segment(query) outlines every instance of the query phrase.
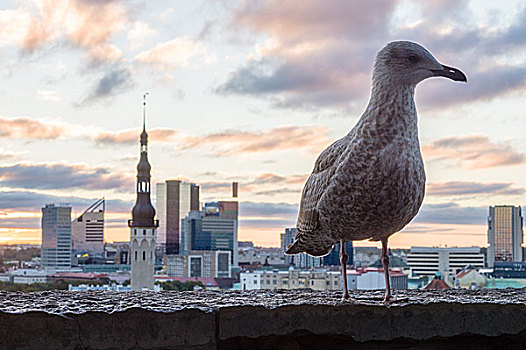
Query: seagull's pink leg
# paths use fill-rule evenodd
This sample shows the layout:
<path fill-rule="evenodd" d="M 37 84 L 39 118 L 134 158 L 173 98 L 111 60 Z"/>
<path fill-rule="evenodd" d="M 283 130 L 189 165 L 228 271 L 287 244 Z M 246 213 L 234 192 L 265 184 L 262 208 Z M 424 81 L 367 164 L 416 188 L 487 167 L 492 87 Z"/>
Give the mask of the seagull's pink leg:
<path fill-rule="evenodd" d="M 343 290 L 343 297 L 342 297 L 344 300 L 349 299 L 349 295 L 347 283 L 347 279 L 346 268 L 348 260 L 348 255 L 346 254 L 345 247 L 345 240 L 341 239 L 340 242 L 340 260 L 342 268 L 342 272 Z"/>
<path fill-rule="evenodd" d="M 384 272 L 385 278 L 386 290 L 384 300 L 384 302 L 389 302 L 392 298 L 390 285 L 389 270 L 389 259 L 387 245 L 387 238 L 385 238 L 381 240 L 382 246 L 382 256 L 381 256 Z"/>

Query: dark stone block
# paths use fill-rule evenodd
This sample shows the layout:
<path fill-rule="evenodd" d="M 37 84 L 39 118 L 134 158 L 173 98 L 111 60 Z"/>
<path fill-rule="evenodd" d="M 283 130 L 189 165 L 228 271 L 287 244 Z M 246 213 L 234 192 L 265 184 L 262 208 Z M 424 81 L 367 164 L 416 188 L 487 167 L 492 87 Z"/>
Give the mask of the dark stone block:
<path fill-rule="evenodd" d="M 381 301 L 383 291 L 352 291 L 350 301 L 342 301 L 339 292 L 317 292 L 309 290 L 225 292 L 213 291 L 191 292 L 85 292 L 0 293 L 0 349 L 7 349 L 236 349 L 296 349 L 341 347 L 361 349 L 450 348 L 486 349 L 500 347 L 521 349 L 526 348 L 526 289 L 472 291 L 458 290 L 434 291 L 396 291 L 397 301 L 385 306 Z"/>

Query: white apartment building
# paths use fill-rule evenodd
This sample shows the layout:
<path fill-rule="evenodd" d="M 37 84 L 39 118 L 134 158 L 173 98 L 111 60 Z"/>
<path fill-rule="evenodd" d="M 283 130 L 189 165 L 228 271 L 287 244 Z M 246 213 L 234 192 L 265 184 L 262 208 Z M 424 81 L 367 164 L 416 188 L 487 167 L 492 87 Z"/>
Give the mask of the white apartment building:
<path fill-rule="evenodd" d="M 18 284 L 47 283 L 47 272 L 41 270 L 29 269 L 18 269 L 16 270 L 10 270 L 9 274 L 13 283 Z"/>
<path fill-rule="evenodd" d="M 287 271 L 283 270 L 258 270 L 251 272 L 245 272 L 240 274 L 240 285 L 242 290 L 271 289 L 294 289 L 309 288 L 315 290 L 342 290 L 341 272 L 333 270 L 300 270 L 291 268 Z M 364 268 L 348 271 L 347 283 L 350 290 L 362 290 L 385 289 L 385 277 L 382 269 L 374 268 Z M 397 270 L 390 270 L 390 278 L 392 289 L 408 289 L 408 276 Z"/>
<path fill-rule="evenodd" d="M 411 250 L 407 258 L 407 262 L 410 267 L 410 272 L 411 276 L 434 276 L 438 271 L 444 276 L 455 274 L 457 270 L 461 270 L 467 265 L 471 265 L 477 269 L 484 267 L 485 260 L 484 255 L 480 252 L 480 248 L 476 247 L 455 247 L 451 248 L 433 247 L 411 247 Z"/>

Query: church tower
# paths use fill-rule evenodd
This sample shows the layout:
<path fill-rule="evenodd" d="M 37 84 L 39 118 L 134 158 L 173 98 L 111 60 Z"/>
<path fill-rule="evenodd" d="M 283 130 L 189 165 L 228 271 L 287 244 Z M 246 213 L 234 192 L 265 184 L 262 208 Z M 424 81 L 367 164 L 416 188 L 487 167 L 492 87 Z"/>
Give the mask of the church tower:
<path fill-rule="evenodd" d="M 156 230 L 159 225 L 158 220 L 154 220 L 155 214 L 155 210 L 150 199 L 151 185 L 150 181 L 151 175 L 150 176 L 151 167 L 148 161 L 147 154 L 147 150 L 148 136 L 145 129 L 146 105 L 146 100 L 147 92 L 143 97 L 143 130 L 140 136 L 140 160 L 137 166 L 137 185 L 136 187 L 137 197 L 135 205 L 132 210 L 132 219 L 127 222 L 130 229 L 130 249 L 131 271 L 131 290 L 136 291 L 145 289 L 154 290 L 154 270 L 156 237 Z"/>

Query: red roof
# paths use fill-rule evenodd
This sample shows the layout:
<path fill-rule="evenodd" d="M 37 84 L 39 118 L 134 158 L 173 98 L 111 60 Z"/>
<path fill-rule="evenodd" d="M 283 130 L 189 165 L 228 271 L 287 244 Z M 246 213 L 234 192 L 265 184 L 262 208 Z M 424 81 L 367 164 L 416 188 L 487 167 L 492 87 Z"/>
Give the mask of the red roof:
<path fill-rule="evenodd" d="M 451 288 L 446 282 L 441 279 L 437 278 L 435 278 L 424 287 L 424 289 L 451 289 Z"/>
<path fill-rule="evenodd" d="M 457 278 L 461 278 L 465 276 L 471 272 L 472 271 L 474 270 L 470 269 L 467 269 L 469 270 L 464 270 L 457 274 L 456 276 Z"/>

